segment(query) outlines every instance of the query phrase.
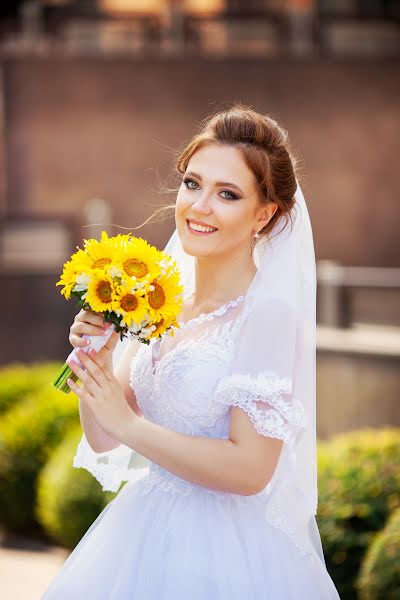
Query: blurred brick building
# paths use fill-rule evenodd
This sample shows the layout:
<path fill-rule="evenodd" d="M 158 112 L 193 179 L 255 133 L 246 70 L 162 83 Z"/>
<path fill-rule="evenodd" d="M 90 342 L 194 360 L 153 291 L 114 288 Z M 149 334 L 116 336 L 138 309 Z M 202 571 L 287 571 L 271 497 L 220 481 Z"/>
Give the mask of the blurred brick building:
<path fill-rule="evenodd" d="M 0 264 L 2 285 L 8 292 L 1 305 L 2 314 L 11 316 L 3 326 L 7 348 L 0 353 L 0 363 L 19 358 L 25 360 L 64 355 L 68 348 L 66 333 L 76 309 L 61 297 L 55 285 L 62 263 L 81 240 L 97 230 L 82 227 L 88 223 L 103 222 L 110 234 L 119 232 L 111 223 L 132 227 L 143 221 L 156 207 L 175 197 L 161 192 L 161 184 L 177 185 L 172 177 L 174 152 L 191 136 L 199 120 L 236 99 L 277 118 L 289 132 L 290 139 L 301 160 L 302 185 L 309 204 L 318 259 L 337 259 L 345 265 L 398 267 L 400 261 L 398 235 L 397 160 L 399 152 L 399 2 L 385 0 L 356 1 L 264 0 L 168 0 L 31 1 L 0 4 Z M 173 219 L 136 231 L 153 243 L 163 246 L 174 227 Z M 16 332 L 22 325 L 29 339 L 22 349 Z"/>

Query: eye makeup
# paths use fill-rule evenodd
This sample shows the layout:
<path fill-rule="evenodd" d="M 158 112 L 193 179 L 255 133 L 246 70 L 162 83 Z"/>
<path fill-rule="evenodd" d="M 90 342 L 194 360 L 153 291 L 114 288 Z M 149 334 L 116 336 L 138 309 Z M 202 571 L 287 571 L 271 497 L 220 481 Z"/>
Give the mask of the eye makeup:
<path fill-rule="evenodd" d="M 196 189 L 197 188 L 190 187 L 188 184 L 192 182 L 198 185 L 196 181 L 190 178 L 184 178 L 182 182 L 186 185 L 187 189 L 192 190 Z M 221 193 L 226 193 L 231 195 L 231 198 L 226 198 L 224 199 L 231 200 L 238 200 L 241 198 L 229 190 L 222 190 Z"/>

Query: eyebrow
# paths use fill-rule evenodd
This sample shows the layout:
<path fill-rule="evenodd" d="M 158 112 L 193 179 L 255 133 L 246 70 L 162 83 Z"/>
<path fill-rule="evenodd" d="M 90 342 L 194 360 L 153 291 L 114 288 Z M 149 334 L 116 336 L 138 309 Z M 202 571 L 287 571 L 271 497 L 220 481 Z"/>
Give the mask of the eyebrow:
<path fill-rule="evenodd" d="M 215 182 L 215 185 L 220 186 L 227 186 L 232 187 L 236 189 L 244 196 L 244 193 L 239 186 L 231 182 Z M 187 171 L 186 170 L 185 175 L 190 175 L 195 177 L 201 180 L 201 176 L 198 174 L 192 171 Z"/>

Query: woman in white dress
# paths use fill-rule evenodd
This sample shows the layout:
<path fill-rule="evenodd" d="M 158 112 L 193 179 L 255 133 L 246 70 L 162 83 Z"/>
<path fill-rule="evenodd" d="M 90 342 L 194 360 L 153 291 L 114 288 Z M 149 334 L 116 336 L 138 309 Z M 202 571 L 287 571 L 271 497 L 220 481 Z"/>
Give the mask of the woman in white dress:
<path fill-rule="evenodd" d="M 114 331 L 98 354 L 81 352 L 79 358 L 84 368 L 71 364 L 83 387 L 69 384 L 78 397 L 83 434 L 73 464 L 88 469 L 107 490 L 118 490 L 122 481 L 127 482 L 89 528 L 49 586 L 41 600 L 336 600 L 340 597 L 326 568 L 316 519 L 317 491 L 315 401 L 315 254 L 306 204 L 295 174 L 295 161 L 284 130 L 275 120 L 239 103 L 208 118 L 178 158 L 177 169 L 183 176 L 175 204 L 176 228 L 165 249 L 178 261 L 185 290 L 179 331 L 147 345 L 134 341 L 121 342 Z M 85 346 L 83 334 L 98 335 L 103 323 L 101 315 L 81 310 L 71 327 L 70 341 L 75 348 Z M 137 469 L 138 455 L 147 459 L 145 468 Z"/>

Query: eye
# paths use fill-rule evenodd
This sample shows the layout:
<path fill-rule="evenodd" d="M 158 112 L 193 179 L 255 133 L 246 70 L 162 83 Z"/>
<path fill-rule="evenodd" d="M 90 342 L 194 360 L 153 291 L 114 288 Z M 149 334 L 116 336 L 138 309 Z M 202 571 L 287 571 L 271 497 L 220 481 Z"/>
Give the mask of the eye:
<path fill-rule="evenodd" d="M 188 184 L 193 183 L 197 186 L 198 186 L 197 182 L 192 179 L 188 178 L 184 179 L 183 180 L 184 185 L 185 184 L 188 189 L 192 190 L 197 189 L 196 187 L 192 187 Z M 235 194 L 227 190 L 222 190 L 221 194 L 222 193 L 229 194 L 231 198 L 226 198 L 224 199 L 231 200 L 237 200 L 240 198 Z"/>
<path fill-rule="evenodd" d="M 191 187 L 187 184 L 192 183 L 193 183 L 197 185 L 199 185 L 194 180 L 187 178 L 188 179 L 184 179 L 183 181 L 187 188 L 192 190 L 193 189 L 197 189 L 192 187 Z"/>
<path fill-rule="evenodd" d="M 237 200 L 238 198 L 238 196 L 237 196 L 233 193 L 227 190 L 224 190 L 220 193 L 225 193 L 230 194 L 231 198 L 225 198 L 228 199 L 233 200 Z"/>

